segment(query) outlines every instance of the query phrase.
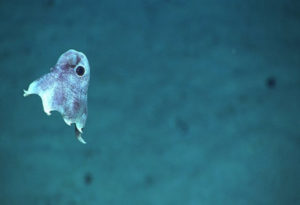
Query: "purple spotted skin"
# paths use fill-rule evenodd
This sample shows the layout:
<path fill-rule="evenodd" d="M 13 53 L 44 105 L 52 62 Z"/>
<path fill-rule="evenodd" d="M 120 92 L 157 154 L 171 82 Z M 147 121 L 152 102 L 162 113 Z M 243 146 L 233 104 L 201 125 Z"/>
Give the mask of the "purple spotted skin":
<path fill-rule="evenodd" d="M 90 69 L 87 57 L 82 53 L 72 49 L 71 49 L 61 55 L 55 65 L 51 68 L 49 73 L 34 81 L 30 84 L 28 90 L 24 90 L 24 97 L 32 94 L 36 94 L 40 96 L 42 100 L 44 112 L 49 115 L 51 111 L 58 111 L 62 116 L 64 120 L 68 125 L 75 124 L 75 133 L 77 138 L 83 143 L 85 143 L 81 135 L 87 119 L 87 97 L 90 75 Z"/>

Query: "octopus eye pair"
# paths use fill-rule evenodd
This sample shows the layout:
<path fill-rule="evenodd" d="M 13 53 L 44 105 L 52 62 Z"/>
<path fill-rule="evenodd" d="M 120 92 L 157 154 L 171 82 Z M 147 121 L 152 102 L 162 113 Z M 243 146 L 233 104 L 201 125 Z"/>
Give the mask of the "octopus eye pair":
<path fill-rule="evenodd" d="M 85 72 L 85 68 L 82 66 L 78 66 L 76 69 L 76 74 L 79 76 L 83 76 Z"/>

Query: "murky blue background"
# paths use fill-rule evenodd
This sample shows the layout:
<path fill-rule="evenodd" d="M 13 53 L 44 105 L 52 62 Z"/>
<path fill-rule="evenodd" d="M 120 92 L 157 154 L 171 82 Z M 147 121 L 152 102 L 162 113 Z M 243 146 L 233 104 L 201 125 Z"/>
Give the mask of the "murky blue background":
<path fill-rule="evenodd" d="M 211 204 L 300 204 L 300 2 L 291 0 L 188 0 L 132 0 L 128 1 L 64 0 L 38 0 L 34 1 L 0 0 L 0 92 L 1 96 L 0 105 L 0 205 L 58 205 L 141 204 L 145 205 L 170 204 L 186 205 Z M 84 52 L 90 61 L 91 77 L 89 92 L 89 115 L 84 135 L 87 145 L 79 144 L 74 135 L 74 128 L 66 126 L 59 113 L 55 112 L 49 117 L 43 112 L 39 96 L 23 97 L 23 89 L 27 89 L 29 83 L 48 72 L 61 54 L 71 48 Z"/>

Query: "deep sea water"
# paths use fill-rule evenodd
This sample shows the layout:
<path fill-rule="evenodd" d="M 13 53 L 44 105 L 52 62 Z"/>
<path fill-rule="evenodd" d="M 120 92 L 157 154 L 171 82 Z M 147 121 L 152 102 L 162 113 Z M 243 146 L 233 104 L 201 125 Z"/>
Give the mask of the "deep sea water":
<path fill-rule="evenodd" d="M 1 64 L 0 85 L 1 100 L 0 105 L 0 205 L 34 204 L 43 205 L 156 204 L 300 204 L 300 29 L 300 2 L 291 0 L 240 1 L 230 0 L 133 0 L 129 1 L 61 0 L 1 0 L 0 5 L 0 60 Z M 37 96 L 23 98 L 23 89 L 27 89 L 29 83 L 47 72 L 61 54 L 71 48 L 84 52 L 90 61 L 91 77 L 89 92 L 89 115 L 84 135 L 88 144 L 84 145 L 76 140 L 73 129 L 67 126 L 56 111 L 49 117 L 43 113 L 41 101 Z"/>

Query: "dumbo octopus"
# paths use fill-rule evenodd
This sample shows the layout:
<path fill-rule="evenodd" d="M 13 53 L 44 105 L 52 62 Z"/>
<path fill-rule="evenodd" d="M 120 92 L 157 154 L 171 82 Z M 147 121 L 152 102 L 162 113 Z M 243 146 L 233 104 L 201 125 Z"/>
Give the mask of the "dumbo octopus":
<path fill-rule="evenodd" d="M 44 111 L 49 116 L 51 111 L 58 111 L 62 116 L 67 125 L 75 124 L 75 134 L 79 141 L 85 144 L 86 143 L 81 135 L 87 119 L 87 97 L 90 75 L 90 69 L 87 57 L 81 52 L 71 49 L 60 56 L 55 66 L 51 68 L 49 73 L 34 81 L 30 84 L 28 90 L 24 90 L 24 97 L 35 93 L 41 97 Z"/>

